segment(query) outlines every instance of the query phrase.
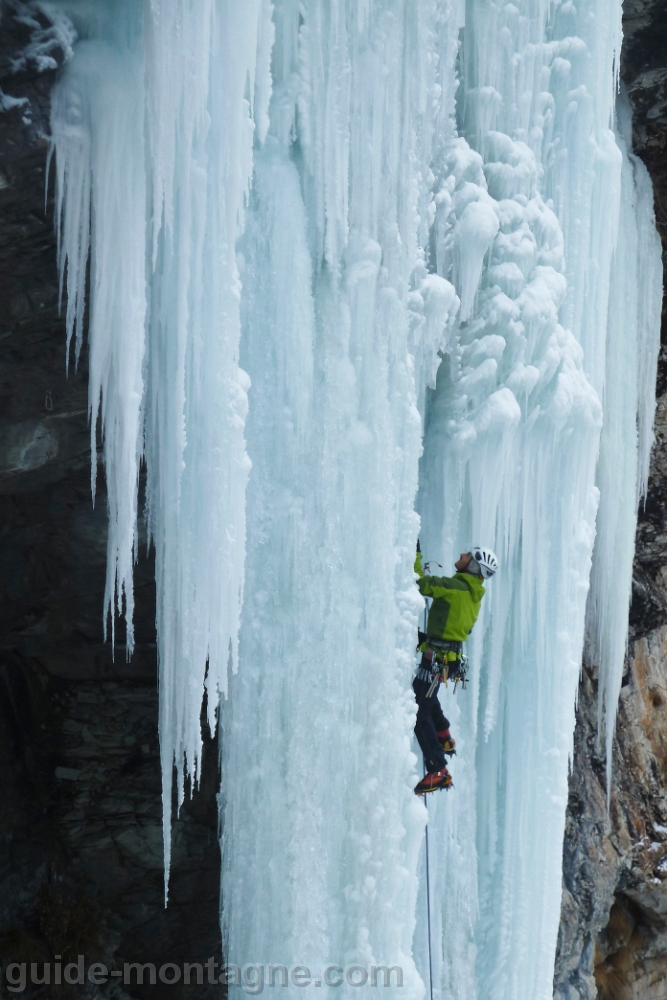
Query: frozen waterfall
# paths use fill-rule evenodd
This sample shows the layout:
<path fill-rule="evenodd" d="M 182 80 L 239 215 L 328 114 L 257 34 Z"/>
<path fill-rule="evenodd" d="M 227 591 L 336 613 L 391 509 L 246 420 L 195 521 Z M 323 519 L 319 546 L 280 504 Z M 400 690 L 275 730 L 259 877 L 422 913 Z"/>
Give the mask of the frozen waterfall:
<path fill-rule="evenodd" d="M 57 220 L 68 332 L 78 356 L 88 294 L 91 434 L 102 431 L 110 517 L 105 619 L 125 611 L 130 656 L 140 465 L 146 463 L 147 519 L 155 551 L 166 874 L 168 878 L 174 772 L 179 803 L 198 776 L 203 694 L 212 726 L 219 720 L 221 756 L 222 927 L 231 988 L 257 993 L 258 966 L 285 966 L 293 975 L 284 995 L 304 996 L 305 968 L 314 986 L 343 979 L 336 996 L 373 992 L 374 967 L 398 967 L 387 995 L 442 1000 L 546 1000 L 550 998 L 561 895 L 561 856 L 577 687 L 584 644 L 600 671 L 600 716 L 610 752 L 625 647 L 637 502 L 645 486 L 651 442 L 661 297 L 661 261 L 648 174 L 630 151 L 629 107 L 617 95 L 622 0 L 389 0 L 59 0 L 39 8 L 72 22 L 79 41 L 52 94 Z M 468 649 L 472 664 L 469 689 L 440 695 L 458 741 L 453 790 L 433 796 L 428 811 L 411 789 L 420 775 L 411 686 L 417 623 L 423 608 L 411 568 L 418 534 L 426 556 L 447 566 L 474 542 L 492 546 L 501 560 Z M 429 816 L 432 961 L 427 950 L 424 831 Z"/>

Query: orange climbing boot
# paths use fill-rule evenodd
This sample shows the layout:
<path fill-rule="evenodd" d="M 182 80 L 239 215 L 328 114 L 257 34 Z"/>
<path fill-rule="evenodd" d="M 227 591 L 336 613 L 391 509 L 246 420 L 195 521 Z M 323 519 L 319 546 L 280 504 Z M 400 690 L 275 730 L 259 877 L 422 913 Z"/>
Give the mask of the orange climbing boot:
<path fill-rule="evenodd" d="M 436 734 L 441 745 L 443 752 L 448 755 L 456 755 L 456 741 L 451 736 L 450 731 L 448 728 L 447 730 L 438 732 Z"/>
<path fill-rule="evenodd" d="M 441 788 L 450 788 L 452 785 L 452 777 L 445 766 L 439 771 L 434 771 L 429 773 L 416 785 L 414 790 L 416 795 L 421 796 L 427 793 L 435 791 Z"/>

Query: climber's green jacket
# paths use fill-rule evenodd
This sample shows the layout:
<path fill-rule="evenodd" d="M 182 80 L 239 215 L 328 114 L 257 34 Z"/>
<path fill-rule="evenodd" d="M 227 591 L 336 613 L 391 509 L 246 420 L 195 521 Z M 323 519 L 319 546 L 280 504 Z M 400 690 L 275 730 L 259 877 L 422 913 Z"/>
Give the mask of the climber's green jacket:
<path fill-rule="evenodd" d="M 449 640 L 461 642 L 466 640 L 477 619 L 485 589 L 481 580 L 478 576 L 459 571 L 452 577 L 440 577 L 423 574 L 421 552 L 418 551 L 414 569 L 420 578 L 417 582 L 422 595 L 433 598 L 427 620 L 427 639 Z"/>

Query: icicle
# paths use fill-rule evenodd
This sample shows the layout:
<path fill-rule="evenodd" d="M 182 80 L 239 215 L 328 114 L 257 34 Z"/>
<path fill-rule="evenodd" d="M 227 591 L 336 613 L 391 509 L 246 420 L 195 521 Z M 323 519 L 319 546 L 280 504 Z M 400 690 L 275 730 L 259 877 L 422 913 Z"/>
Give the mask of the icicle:
<path fill-rule="evenodd" d="M 160 724 L 163 789 L 165 868 L 169 872 L 172 787 L 172 768 L 176 768 L 178 803 L 183 801 L 187 776 L 197 780 L 201 751 L 200 719 L 205 673 L 209 724 L 214 732 L 219 697 L 226 692 L 228 663 L 237 668 L 238 621 L 243 591 L 245 532 L 245 489 L 249 465 L 243 435 L 249 380 L 238 364 L 240 286 L 235 251 L 252 170 L 253 106 L 263 121 L 270 94 L 267 79 L 271 32 L 271 4 L 257 0 L 242 7 L 232 2 L 166 0 L 151 6 L 146 25 L 147 122 L 152 199 L 152 264 L 146 415 L 147 494 L 151 535 L 156 549 L 157 613 L 160 671 Z M 257 101 L 247 82 L 260 79 Z"/>
<path fill-rule="evenodd" d="M 219 696 L 226 691 L 228 663 L 237 664 L 238 621 L 243 591 L 246 483 L 249 466 L 243 435 L 249 381 L 238 365 L 240 287 L 235 252 L 252 172 L 253 111 L 265 132 L 270 89 L 271 3 L 259 0 L 244 5 L 212 0 L 158 0 L 141 8 L 127 1 L 116 4 L 112 13 L 83 8 L 76 12 L 92 40 L 80 43 L 54 92 L 52 121 L 57 173 L 57 218 L 62 276 L 67 272 L 67 346 L 74 334 L 77 356 L 81 346 L 87 263 L 90 249 L 90 381 L 91 435 L 94 456 L 98 407 L 101 413 L 110 518 L 106 610 L 125 599 L 129 656 L 132 650 L 132 565 L 136 549 L 138 469 L 142 453 L 147 465 L 147 503 L 150 534 L 156 549 L 157 609 L 165 874 L 169 880 L 173 771 L 176 767 L 179 806 L 188 780 L 197 781 L 201 752 L 200 712 L 206 687 L 210 728 L 215 729 Z"/>
<path fill-rule="evenodd" d="M 652 190 L 645 166 L 630 152 L 632 135 L 631 112 L 627 95 L 623 91 L 618 107 L 619 128 L 617 138 L 623 153 L 620 236 L 612 264 L 607 327 L 607 359 L 605 385 L 605 421 L 602 436 L 597 477 L 601 498 L 588 613 L 588 656 L 598 668 L 598 732 L 605 735 L 608 804 L 611 792 L 613 739 L 627 645 L 627 634 L 638 505 L 645 491 L 652 440 L 655 403 L 655 372 L 657 363 L 662 297 L 661 247 L 654 219 Z"/>
<path fill-rule="evenodd" d="M 56 153 L 56 195 L 61 285 L 66 271 L 67 295 L 67 355 L 74 334 L 76 361 L 81 351 L 88 262 L 90 246 L 89 397 L 92 463 L 92 492 L 95 497 L 97 462 L 97 427 L 99 418 L 104 445 L 109 519 L 105 597 L 105 624 L 110 615 L 113 638 L 116 611 L 122 613 L 124 599 L 127 628 L 126 654 L 129 659 L 134 646 L 132 570 L 136 552 L 137 493 L 142 441 L 143 366 L 145 351 L 145 194 L 141 65 L 133 51 L 97 40 L 80 43 L 52 94 L 52 140 Z"/>

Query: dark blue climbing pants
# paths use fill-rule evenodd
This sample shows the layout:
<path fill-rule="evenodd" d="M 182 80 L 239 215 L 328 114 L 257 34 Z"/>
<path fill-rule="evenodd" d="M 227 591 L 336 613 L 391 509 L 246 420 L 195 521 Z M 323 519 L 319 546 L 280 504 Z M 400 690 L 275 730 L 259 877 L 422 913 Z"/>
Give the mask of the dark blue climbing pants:
<path fill-rule="evenodd" d="M 415 727 L 415 734 L 423 754 L 425 767 L 427 772 L 440 771 L 445 767 L 446 758 L 436 733 L 449 730 L 449 722 L 443 714 L 438 697 L 438 684 L 430 698 L 426 697 L 431 681 L 425 681 L 415 677 L 413 687 L 418 707 L 417 717 Z"/>

